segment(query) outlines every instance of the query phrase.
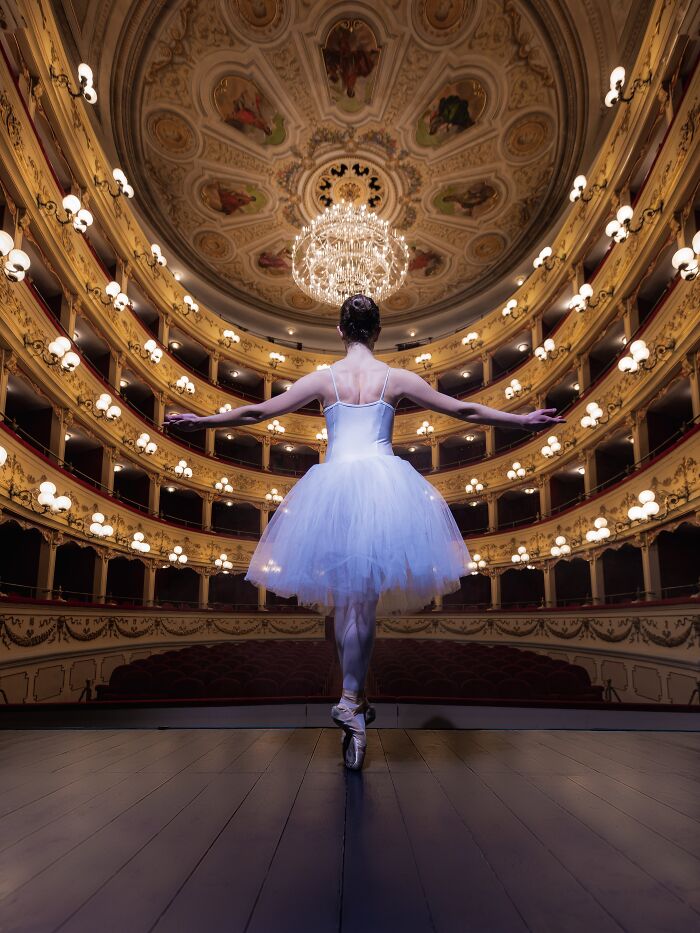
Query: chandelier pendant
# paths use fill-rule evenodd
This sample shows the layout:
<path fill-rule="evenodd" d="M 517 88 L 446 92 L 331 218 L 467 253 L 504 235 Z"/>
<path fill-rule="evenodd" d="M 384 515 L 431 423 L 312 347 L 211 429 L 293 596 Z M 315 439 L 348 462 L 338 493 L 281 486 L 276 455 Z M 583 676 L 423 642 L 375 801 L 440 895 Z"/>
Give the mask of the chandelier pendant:
<path fill-rule="evenodd" d="M 403 285 L 408 270 L 409 252 L 404 238 L 364 205 L 358 208 L 341 200 L 319 215 L 296 236 L 292 249 L 292 272 L 295 282 L 304 293 L 322 303 L 338 306 L 348 297 L 355 294 L 363 294 L 375 300 L 385 299 Z"/>

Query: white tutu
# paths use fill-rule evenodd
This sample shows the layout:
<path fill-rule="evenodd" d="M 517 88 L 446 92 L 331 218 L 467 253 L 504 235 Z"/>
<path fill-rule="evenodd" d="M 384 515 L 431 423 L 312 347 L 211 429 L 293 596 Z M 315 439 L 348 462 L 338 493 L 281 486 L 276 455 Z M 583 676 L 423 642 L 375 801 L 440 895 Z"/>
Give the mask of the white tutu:
<path fill-rule="evenodd" d="M 383 614 L 406 613 L 422 610 L 434 597 L 460 589 L 460 577 L 469 573 L 469 555 L 453 515 L 441 494 L 411 465 L 397 456 L 383 454 L 352 459 L 334 459 L 312 466 L 285 497 L 262 534 L 245 579 L 285 597 L 296 595 L 299 604 L 327 614 L 345 602 L 378 597 L 377 612 Z"/>

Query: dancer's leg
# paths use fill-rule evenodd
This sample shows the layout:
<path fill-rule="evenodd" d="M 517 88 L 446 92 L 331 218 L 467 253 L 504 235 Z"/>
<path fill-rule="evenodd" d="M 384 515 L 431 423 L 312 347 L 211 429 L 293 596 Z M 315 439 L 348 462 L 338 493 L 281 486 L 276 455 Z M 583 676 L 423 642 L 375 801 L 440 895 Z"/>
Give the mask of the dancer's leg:
<path fill-rule="evenodd" d="M 375 636 L 377 599 L 358 602 L 352 602 L 335 608 L 335 635 L 338 652 L 343 674 L 343 692 L 348 691 L 353 694 L 362 694 L 368 669 Z"/>

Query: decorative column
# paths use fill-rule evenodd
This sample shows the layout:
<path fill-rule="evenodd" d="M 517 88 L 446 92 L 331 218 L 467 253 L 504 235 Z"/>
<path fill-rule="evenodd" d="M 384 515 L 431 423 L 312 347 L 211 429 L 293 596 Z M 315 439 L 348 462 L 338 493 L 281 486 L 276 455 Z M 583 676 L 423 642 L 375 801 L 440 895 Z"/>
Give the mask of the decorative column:
<path fill-rule="evenodd" d="M 73 423 L 73 413 L 54 404 L 51 421 L 49 447 L 52 455 L 60 465 L 65 458 L 66 431 Z"/>
<path fill-rule="evenodd" d="M 485 427 L 484 431 L 485 441 L 485 450 L 487 458 L 495 455 L 495 430 L 494 426 L 490 425 Z"/>
<path fill-rule="evenodd" d="M 216 386 L 218 383 L 218 368 L 220 360 L 220 354 L 216 351 L 212 351 L 208 359 L 208 377 L 210 382 Z"/>
<path fill-rule="evenodd" d="M 639 311 L 637 301 L 635 297 L 630 297 L 624 300 L 622 317 L 625 336 L 628 344 L 639 327 Z"/>
<path fill-rule="evenodd" d="M 215 452 L 216 436 L 216 431 L 214 428 L 205 429 L 205 442 L 204 451 L 207 456 L 214 456 Z"/>
<path fill-rule="evenodd" d="M 62 294 L 59 312 L 59 320 L 68 337 L 72 340 L 76 328 L 77 308 L 77 296 L 69 291 Z"/>
<path fill-rule="evenodd" d="M 551 512 L 551 478 L 548 474 L 538 477 L 539 504 L 540 518 L 550 517 Z"/>
<path fill-rule="evenodd" d="M 165 393 L 161 391 L 155 391 L 154 394 L 153 420 L 156 427 L 161 429 L 165 416 L 165 408 L 167 397 Z"/>
<path fill-rule="evenodd" d="M 95 555 L 93 571 L 92 593 L 94 602 L 101 603 L 105 603 L 109 560 L 110 552 L 104 548 L 95 548 Z"/>
<path fill-rule="evenodd" d="M 262 535 L 269 522 L 269 515 L 270 509 L 268 504 L 264 503 L 260 509 L 260 535 Z M 266 610 L 266 596 L 267 590 L 265 586 L 261 585 L 257 586 L 258 594 L 258 610 L 262 611 Z"/>
<path fill-rule="evenodd" d="M 270 471 L 270 459 L 271 437 L 268 435 L 263 437 L 261 441 L 262 447 L 262 469 L 266 471 Z"/>
<path fill-rule="evenodd" d="M 159 515 L 161 487 L 158 475 L 150 473 L 148 475 L 149 480 L 148 499 L 148 509 L 151 514 L 157 517 Z"/>
<path fill-rule="evenodd" d="M 207 492 L 202 495 L 202 531 L 211 532 L 212 522 L 212 514 L 214 495 L 212 492 Z"/>
<path fill-rule="evenodd" d="M 7 391 L 10 376 L 16 373 L 17 367 L 17 358 L 13 352 L 7 349 L 0 349 L 0 413 L 4 413 L 6 409 Z"/>
<path fill-rule="evenodd" d="M 153 606 L 155 594 L 156 564 L 154 561 L 144 562 L 143 603 L 144 606 Z"/>
<path fill-rule="evenodd" d="M 327 451 L 327 445 L 324 443 L 320 443 L 318 447 L 319 459 L 319 463 L 324 463 Z"/>
<path fill-rule="evenodd" d="M 697 354 L 689 354 L 682 363 L 681 373 L 683 377 L 688 379 L 691 393 L 692 413 L 695 419 L 700 418 L 700 376 L 698 368 L 698 358 Z M 2 400 L 0 396 L 0 410 L 2 407 Z"/>
<path fill-rule="evenodd" d="M 264 400 L 269 400 L 272 396 L 272 384 L 273 378 L 271 374 L 267 373 L 264 376 L 263 388 L 264 392 Z"/>
<path fill-rule="evenodd" d="M 584 453 L 584 466 L 585 470 L 584 477 L 584 489 L 586 496 L 591 495 L 595 490 L 597 486 L 597 466 L 595 452 L 595 448 L 589 448 Z"/>
<path fill-rule="evenodd" d="M 62 535 L 49 531 L 42 531 L 36 577 L 36 596 L 40 599 L 51 599 L 53 595 L 56 554 L 57 547 L 62 541 Z"/>
<path fill-rule="evenodd" d="M 492 361 L 490 353 L 483 353 L 481 357 L 483 372 L 483 384 L 486 385 L 492 381 Z"/>
<path fill-rule="evenodd" d="M 490 493 L 486 495 L 486 499 L 488 514 L 488 532 L 494 532 L 498 530 L 497 503 L 496 494 Z"/>
<path fill-rule="evenodd" d="M 591 383 L 590 370 L 590 361 L 587 353 L 576 357 L 575 362 L 576 364 L 577 382 L 579 386 L 579 394 L 583 394 L 587 390 Z"/>
<path fill-rule="evenodd" d="M 208 568 L 205 568 L 199 571 L 198 605 L 200 610 L 209 608 L 209 589 L 210 579 L 212 571 Z"/>
<path fill-rule="evenodd" d="M 641 550 L 645 598 L 647 600 L 654 600 L 662 598 L 662 594 L 660 565 L 658 547 L 658 543 L 656 539 L 652 541 L 647 540 L 642 545 Z"/>
<path fill-rule="evenodd" d="M 601 554 L 594 554 L 588 559 L 590 573 L 592 601 L 594 605 L 602 605 L 605 601 L 604 572 Z"/>
<path fill-rule="evenodd" d="M 435 596 L 433 601 L 434 605 L 433 606 L 433 611 L 441 611 L 443 608 L 443 596 L 444 595 L 440 594 Z"/>
<path fill-rule="evenodd" d="M 114 463 L 116 456 L 116 448 L 109 446 L 103 446 L 102 450 L 103 452 L 100 477 L 100 481 L 103 492 L 109 495 L 114 491 Z"/>
<path fill-rule="evenodd" d="M 429 372 L 425 374 L 425 378 L 428 383 L 433 389 L 438 390 L 438 377 L 436 373 L 431 373 Z"/>
<path fill-rule="evenodd" d="M 541 315 L 539 315 L 533 319 L 531 326 L 531 346 L 534 352 L 534 348 L 540 346 L 543 342 L 543 324 Z"/>
<path fill-rule="evenodd" d="M 633 458 L 636 467 L 649 455 L 648 425 L 646 418 L 646 408 L 633 412 L 629 423 L 633 440 Z"/>
<path fill-rule="evenodd" d="M 434 472 L 440 469 L 440 451 L 438 439 L 431 435 L 428 440 L 431 454 L 431 468 Z"/>
<path fill-rule="evenodd" d="M 495 572 L 489 577 L 490 581 L 491 595 L 491 609 L 501 609 L 501 578 L 499 572 Z"/>
<path fill-rule="evenodd" d="M 160 344 L 167 348 L 169 341 L 170 328 L 172 321 L 171 315 L 166 314 L 161 314 L 158 319 L 158 323 L 157 338 Z"/>
<path fill-rule="evenodd" d="M 118 395 L 120 391 L 120 384 L 123 372 L 124 354 L 120 351 L 111 351 L 109 356 L 108 379 L 109 384 L 114 388 Z"/>
<path fill-rule="evenodd" d="M 555 570 L 553 562 L 549 561 L 544 563 L 543 572 L 544 589 L 545 601 L 546 608 L 553 608 L 557 605 Z"/>

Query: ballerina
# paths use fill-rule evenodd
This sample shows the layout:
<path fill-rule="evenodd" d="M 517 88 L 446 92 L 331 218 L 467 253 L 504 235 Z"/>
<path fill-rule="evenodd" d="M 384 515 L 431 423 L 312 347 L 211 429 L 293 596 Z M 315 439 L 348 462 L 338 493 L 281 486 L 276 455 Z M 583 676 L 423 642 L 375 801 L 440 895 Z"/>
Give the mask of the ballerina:
<path fill-rule="evenodd" d="M 379 309 L 371 298 L 355 294 L 344 301 L 337 330 L 346 348 L 345 356 L 328 368 L 302 376 L 289 390 L 273 398 L 202 418 L 190 413 L 167 415 L 166 422 L 187 431 L 254 424 L 295 411 L 319 399 L 327 422 L 328 444 L 325 462 L 313 465 L 296 483 L 271 518 L 255 549 L 245 579 L 285 597 L 296 595 L 298 604 L 334 617 L 334 633 L 343 676 L 342 695 L 330 714 L 343 733 L 342 753 L 347 768 L 358 771 L 364 762 L 367 724 L 376 717 L 365 696 L 365 682 L 374 640 L 376 615 L 419 611 L 437 597 L 460 589 L 460 578 L 470 572 L 468 550 L 448 505 L 438 490 L 407 462 L 393 453 L 391 442 L 396 405 L 401 398 L 409 398 L 414 404 L 467 422 L 539 430 L 565 421 L 552 409 L 541 409 L 525 414 L 508 413 L 470 401 L 461 401 L 434 389 L 417 373 L 388 366 L 374 356 L 374 346 L 381 330 Z"/>

